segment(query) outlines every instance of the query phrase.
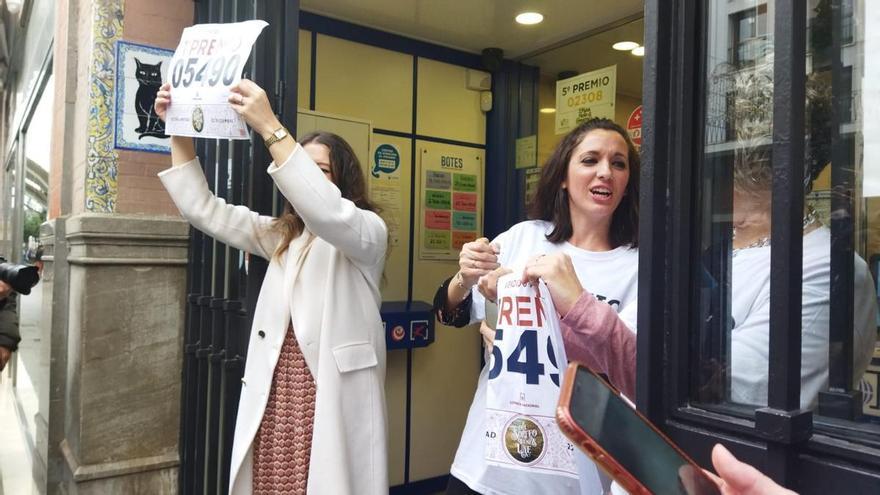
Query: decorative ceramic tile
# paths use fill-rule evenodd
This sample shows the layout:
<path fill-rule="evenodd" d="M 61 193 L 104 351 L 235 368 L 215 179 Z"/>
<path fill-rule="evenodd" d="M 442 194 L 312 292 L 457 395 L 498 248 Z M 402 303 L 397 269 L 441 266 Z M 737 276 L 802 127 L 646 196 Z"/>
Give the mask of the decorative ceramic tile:
<path fill-rule="evenodd" d="M 158 90 L 167 74 L 167 68 L 174 51 L 120 40 L 116 44 L 116 79 L 115 122 L 115 148 L 139 151 L 170 153 L 169 137 L 164 133 L 164 122 L 158 119 L 152 107 Z"/>
<path fill-rule="evenodd" d="M 86 187 L 86 211 L 103 212 L 111 213 L 115 211 L 117 190 L 117 155 L 114 149 L 113 115 L 115 75 L 115 44 L 122 34 L 124 5 L 124 0 L 97 0 L 92 3 L 93 13 L 93 26 L 92 30 L 93 46 L 89 78 L 89 102 Z"/>

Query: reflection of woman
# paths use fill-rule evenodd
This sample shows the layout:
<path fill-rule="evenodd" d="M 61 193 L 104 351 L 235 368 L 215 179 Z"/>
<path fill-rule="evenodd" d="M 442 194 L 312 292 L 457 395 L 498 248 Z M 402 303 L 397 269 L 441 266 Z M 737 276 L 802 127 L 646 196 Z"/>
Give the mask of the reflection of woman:
<path fill-rule="evenodd" d="M 732 319 L 730 366 L 732 402 L 762 405 L 767 404 L 769 349 L 770 281 L 770 189 L 772 170 L 768 161 L 742 154 L 734 168 L 734 197 L 733 220 L 735 232 L 732 256 Z M 551 296 L 562 315 L 562 331 L 569 359 L 582 360 L 589 366 L 608 375 L 614 384 L 629 396 L 635 390 L 635 336 L 577 283 L 577 279 L 563 259 L 547 258 L 540 267 L 527 267 L 527 278 L 543 278 L 549 285 Z M 829 325 L 835 323 L 830 321 L 830 231 L 817 221 L 812 210 L 808 210 L 803 222 L 803 243 L 801 407 L 815 407 L 819 392 L 828 388 Z M 865 262 L 857 254 L 854 258 L 854 332 L 853 383 L 857 383 L 867 368 L 874 350 L 876 306 L 872 280 Z"/>
<path fill-rule="evenodd" d="M 735 402 L 763 405 L 767 402 L 767 380 L 769 356 L 770 276 L 770 207 L 772 171 L 769 161 L 745 154 L 734 166 L 734 201 L 733 214 L 734 234 L 731 273 L 732 283 L 731 294 L 733 329 L 731 335 L 731 400 Z M 801 407 L 815 407 L 819 391 L 828 389 L 829 328 L 830 322 L 830 230 L 819 223 L 809 209 L 803 220 L 802 336 L 801 381 Z M 854 300 L 853 383 L 857 384 L 867 368 L 873 352 L 876 328 L 876 300 L 868 267 L 857 254 L 854 258 Z"/>
<path fill-rule="evenodd" d="M 264 91 L 251 81 L 243 80 L 233 89 L 229 103 L 265 141 L 274 161 L 267 170 L 286 200 L 284 213 L 278 218 L 263 216 L 244 207 L 228 205 L 211 194 L 189 138 L 172 137 L 172 167 L 159 175 L 182 214 L 197 228 L 227 244 L 270 260 L 255 310 L 232 450 L 230 493 L 387 494 L 384 336 L 379 310 L 379 282 L 383 270 L 387 240 L 386 226 L 367 201 L 360 167 L 350 147 L 339 136 L 323 133 L 308 136 L 298 145 L 275 118 Z M 156 111 L 163 120 L 171 99 L 167 83 L 156 97 Z"/>
<path fill-rule="evenodd" d="M 475 288 L 478 280 L 499 266 L 521 269 L 528 260 L 542 254 L 565 253 L 573 260 L 573 270 L 584 284 L 601 297 L 612 312 L 636 300 L 637 286 L 637 216 L 639 157 L 626 132 L 610 120 L 598 119 L 583 123 L 564 138 L 543 169 L 532 211 L 533 220 L 520 223 L 498 236 L 491 244 L 485 239 L 466 244 L 460 253 L 460 271 L 441 286 L 434 301 L 440 322 L 461 326 L 483 319 L 484 298 Z M 531 472 L 500 469 L 487 465 L 484 458 L 485 434 L 484 424 L 488 368 L 484 366 L 451 471 L 452 476 L 447 493 L 579 493 L 580 489 L 574 480 Z M 592 466 L 593 476 L 584 493 L 600 493 L 601 488 Z M 494 288 L 489 284 L 481 284 L 494 300 Z"/>

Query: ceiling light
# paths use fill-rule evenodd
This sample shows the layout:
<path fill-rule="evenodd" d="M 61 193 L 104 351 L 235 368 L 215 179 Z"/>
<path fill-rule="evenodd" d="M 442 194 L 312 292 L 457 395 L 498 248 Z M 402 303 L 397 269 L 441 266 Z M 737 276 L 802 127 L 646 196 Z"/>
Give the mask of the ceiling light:
<path fill-rule="evenodd" d="M 616 43 L 612 45 L 613 50 L 626 51 L 630 51 L 640 46 L 638 43 L 631 41 L 621 41 Z"/>
<path fill-rule="evenodd" d="M 515 19 L 517 23 L 528 25 L 532 25 L 537 24 L 543 21 L 543 15 L 539 13 L 535 12 L 525 12 L 517 15 Z"/>
<path fill-rule="evenodd" d="M 643 46 L 639 46 L 637 47 L 632 49 L 631 52 L 633 55 L 641 57 L 644 56 L 645 51 L 645 47 Z"/>
<path fill-rule="evenodd" d="M 539 112 L 545 114 L 551 114 L 556 112 L 556 109 L 552 107 L 546 107 L 540 109 Z"/>

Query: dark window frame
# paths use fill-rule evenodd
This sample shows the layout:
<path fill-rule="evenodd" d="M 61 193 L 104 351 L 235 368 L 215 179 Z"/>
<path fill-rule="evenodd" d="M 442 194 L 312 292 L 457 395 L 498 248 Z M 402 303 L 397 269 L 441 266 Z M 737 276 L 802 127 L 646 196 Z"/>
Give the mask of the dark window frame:
<path fill-rule="evenodd" d="M 774 182 L 773 217 L 786 219 L 773 224 L 772 240 L 776 256 L 772 259 L 774 310 L 771 321 L 771 345 L 777 373 L 771 379 L 770 406 L 754 414 L 734 406 L 700 407 L 689 400 L 691 336 L 697 333 L 693 259 L 699 254 L 699 177 L 702 161 L 702 101 L 705 91 L 706 6 L 697 0 L 645 1 L 645 40 L 643 162 L 641 197 L 639 326 L 637 382 L 637 407 L 704 466 L 710 466 L 711 445 L 722 440 L 736 455 L 801 493 L 875 493 L 880 484 L 880 428 L 827 417 L 816 417 L 798 410 L 800 381 L 799 366 L 793 368 L 784 363 L 800 361 L 800 338 L 784 338 L 797 333 L 783 330 L 800 326 L 801 216 L 803 196 L 798 175 L 804 173 L 795 157 L 803 157 L 803 140 L 787 130 L 803 126 L 805 108 L 788 102 L 803 101 L 805 77 L 786 77 L 790 74 L 804 74 L 806 26 L 806 8 L 796 0 L 776 0 L 774 31 L 775 70 L 774 85 L 774 172 L 786 180 Z"/>

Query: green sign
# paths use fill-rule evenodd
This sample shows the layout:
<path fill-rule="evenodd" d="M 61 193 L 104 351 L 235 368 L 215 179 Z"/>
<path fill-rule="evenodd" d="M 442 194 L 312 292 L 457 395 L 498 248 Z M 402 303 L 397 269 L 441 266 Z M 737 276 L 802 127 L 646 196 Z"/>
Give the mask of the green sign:
<path fill-rule="evenodd" d="M 455 211 L 453 214 L 453 230 L 458 230 L 475 231 L 477 227 L 476 213 Z"/>
<path fill-rule="evenodd" d="M 424 246 L 426 249 L 441 250 L 446 250 L 450 249 L 450 231 L 425 230 L 424 237 Z"/>
<path fill-rule="evenodd" d="M 472 192 L 476 192 L 477 180 L 477 175 L 455 173 L 453 180 L 453 188 L 455 191 Z"/>
<path fill-rule="evenodd" d="M 451 207 L 451 192 L 442 191 L 426 190 L 425 193 L 425 207 L 432 209 L 442 209 L 449 210 Z"/>

